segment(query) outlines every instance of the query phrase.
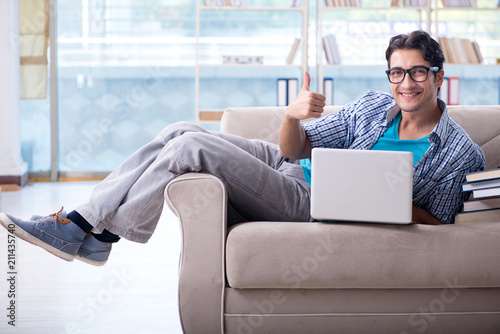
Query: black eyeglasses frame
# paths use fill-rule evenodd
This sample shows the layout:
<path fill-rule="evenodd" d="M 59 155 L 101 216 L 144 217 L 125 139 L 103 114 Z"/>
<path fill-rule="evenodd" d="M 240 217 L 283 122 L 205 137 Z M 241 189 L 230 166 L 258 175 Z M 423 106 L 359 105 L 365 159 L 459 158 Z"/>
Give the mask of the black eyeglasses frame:
<path fill-rule="evenodd" d="M 407 73 L 413 81 L 418 82 L 425 82 L 428 78 L 429 71 L 435 72 L 439 72 L 440 68 L 436 66 L 432 67 L 427 67 L 422 65 L 418 65 L 408 69 L 404 69 L 399 67 L 391 68 L 385 71 L 386 74 L 390 83 L 397 84 L 403 82 L 406 76 Z M 426 71 L 426 78 L 423 80 L 415 80 L 412 76 L 410 71 L 411 71 L 418 68 L 427 70 Z M 394 70 L 400 70 L 404 72 L 403 76 L 401 80 L 396 82 L 391 81 L 390 76 L 390 72 Z"/>

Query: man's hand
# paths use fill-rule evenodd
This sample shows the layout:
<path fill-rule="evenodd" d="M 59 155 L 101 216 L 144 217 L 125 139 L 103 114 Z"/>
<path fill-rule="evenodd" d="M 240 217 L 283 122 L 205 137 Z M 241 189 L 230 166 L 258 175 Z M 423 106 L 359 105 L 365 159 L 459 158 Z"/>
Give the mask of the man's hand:
<path fill-rule="evenodd" d="M 301 90 L 296 98 L 287 106 L 286 111 L 285 117 L 290 118 L 296 120 L 301 120 L 309 118 L 319 118 L 324 110 L 326 97 L 322 94 L 310 92 L 310 83 L 311 79 L 309 74 L 306 70 L 304 73 L 304 81 Z"/>
<path fill-rule="evenodd" d="M 280 152 L 283 156 L 294 159 L 298 159 L 309 158 L 311 153 L 311 144 L 305 132 L 300 123 L 300 120 L 311 118 L 319 118 L 323 111 L 325 104 L 325 95 L 310 92 L 310 75 L 306 70 L 304 73 L 304 83 L 296 99 L 290 103 L 286 109 L 285 116 L 280 126 L 279 139 Z"/>

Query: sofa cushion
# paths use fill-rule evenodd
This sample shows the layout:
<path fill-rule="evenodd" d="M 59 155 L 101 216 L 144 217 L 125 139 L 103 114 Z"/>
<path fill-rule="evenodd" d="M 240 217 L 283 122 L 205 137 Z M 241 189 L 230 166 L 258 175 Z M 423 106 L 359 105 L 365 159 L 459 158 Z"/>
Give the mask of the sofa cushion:
<path fill-rule="evenodd" d="M 415 224 L 402 226 L 394 225 L 366 224 L 264 222 L 251 222 L 233 226 L 229 233 L 226 248 L 226 268 L 228 283 L 232 288 L 425 288 L 466 287 L 500 287 L 500 223 L 486 223 L 432 226 Z"/>

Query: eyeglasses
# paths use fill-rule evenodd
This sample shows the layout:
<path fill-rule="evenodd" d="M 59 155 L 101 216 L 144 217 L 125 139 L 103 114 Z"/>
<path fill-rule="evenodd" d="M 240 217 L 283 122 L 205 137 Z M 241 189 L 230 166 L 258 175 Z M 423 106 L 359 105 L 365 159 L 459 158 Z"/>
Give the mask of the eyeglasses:
<path fill-rule="evenodd" d="M 402 82 L 405 78 L 406 74 L 408 73 L 411 79 L 416 82 L 423 82 L 427 80 L 429 71 L 435 72 L 439 71 L 439 67 L 415 66 L 409 69 L 395 68 L 389 69 L 385 71 L 387 75 L 390 82 L 396 84 Z"/>

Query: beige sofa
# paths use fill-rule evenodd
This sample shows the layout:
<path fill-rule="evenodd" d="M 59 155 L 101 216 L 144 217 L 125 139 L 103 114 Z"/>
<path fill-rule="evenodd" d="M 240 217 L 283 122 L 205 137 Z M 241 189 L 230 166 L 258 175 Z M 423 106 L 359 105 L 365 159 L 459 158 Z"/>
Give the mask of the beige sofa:
<path fill-rule="evenodd" d="M 269 222 L 247 222 L 227 228 L 226 215 L 228 204 L 224 184 L 214 176 L 192 172 L 171 181 L 165 190 L 165 200 L 180 219 L 182 231 L 182 251 L 180 264 L 179 307 L 183 329 L 187 333 L 426 333 L 500 333 L 500 223 L 432 226 L 420 225 L 398 226 L 388 225 Z M 500 166 L 500 106 L 454 106 L 449 108 L 450 114 L 486 152 L 488 169 Z M 221 130 L 245 137 L 277 142 L 279 125 L 284 113 L 283 107 L 227 109 L 223 116 Z M 338 111 L 338 107 L 327 107 L 326 113 Z"/>

